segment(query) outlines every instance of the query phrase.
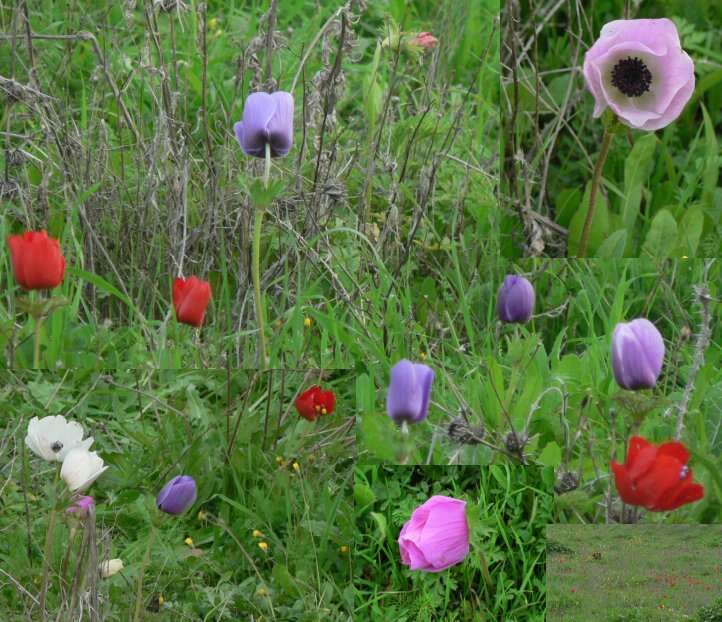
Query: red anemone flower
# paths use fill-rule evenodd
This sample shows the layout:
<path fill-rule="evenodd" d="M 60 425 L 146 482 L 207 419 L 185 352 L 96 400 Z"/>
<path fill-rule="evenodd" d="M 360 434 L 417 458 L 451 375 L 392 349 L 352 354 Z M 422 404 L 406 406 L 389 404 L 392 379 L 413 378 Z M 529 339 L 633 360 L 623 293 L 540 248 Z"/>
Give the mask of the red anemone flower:
<path fill-rule="evenodd" d="M 687 466 L 690 454 L 683 444 L 675 441 L 664 443 L 658 446 L 648 442 L 642 437 L 634 436 L 630 440 L 626 462 L 622 465 L 613 461 L 610 463 L 614 474 L 616 486 L 621 499 L 627 504 L 641 506 L 651 511 L 667 511 L 676 509 L 685 504 L 694 502 L 704 497 L 704 486 L 693 482 L 692 470 Z"/>
<path fill-rule="evenodd" d="M 318 416 L 331 414 L 334 410 L 336 398 L 332 390 L 322 390 L 321 387 L 314 385 L 297 397 L 295 404 L 296 408 L 300 416 L 310 421 L 315 421 Z"/>

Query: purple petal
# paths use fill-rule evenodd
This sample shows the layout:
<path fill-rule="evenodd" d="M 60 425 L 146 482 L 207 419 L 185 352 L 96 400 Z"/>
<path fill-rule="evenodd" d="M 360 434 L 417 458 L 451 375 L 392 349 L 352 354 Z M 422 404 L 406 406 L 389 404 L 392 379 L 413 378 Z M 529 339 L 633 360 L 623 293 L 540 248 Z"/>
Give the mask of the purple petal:
<path fill-rule="evenodd" d="M 281 157 L 287 155 L 292 145 L 293 139 L 293 122 L 294 102 L 290 93 L 279 91 L 271 94 L 260 92 L 250 94 L 247 99 L 244 108 L 242 121 L 235 124 L 234 128 L 238 142 L 246 154 L 257 157 L 265 157 L 265 144 L 270 143 L 271 157 Z"/>
<path fill-rule="evenodd" d="M 185 475 L 175 477 L 166 484 L 158 494 L 156 504 L 159 509 L 170 514 L 180 514 L 186 511 L 195 501 L 197 497 L 197 489 L 196 484 L 192 477 Z"/>
<path fill-rule="evenodd" d="M 497 299 L 497 313 L 501 322 L 512 323 L 526 323 L 531 317 L 533 312 L 535 301 L 535 293 L 532 285 L 525 277 L 514 275 L 507 275 L 499 291 Z"/>
<path fill-rule="evenodd" d="M 427 418 L 428 412 L 431 388 L 434 377 L 434 371 L 429 367 L 422 364 L 417 364 L 405 359 L 398 362 L 391 370 L 391 377 L 387 397 L 387 411 L 389 416 L 399 424 L 403 421 L 412 422 L 417 422 Z"/>
<path fill-rule="evenodd" d="M 627 323 L 619 323 L 615 328 L 612 340 L 612 365 L 615 378 L 620 386 L 626 389 L 634 390 L 654 387 L 662 368 L 665 350 L 664 343 L 661 335 L 654 325 L 643 317 Z"/>

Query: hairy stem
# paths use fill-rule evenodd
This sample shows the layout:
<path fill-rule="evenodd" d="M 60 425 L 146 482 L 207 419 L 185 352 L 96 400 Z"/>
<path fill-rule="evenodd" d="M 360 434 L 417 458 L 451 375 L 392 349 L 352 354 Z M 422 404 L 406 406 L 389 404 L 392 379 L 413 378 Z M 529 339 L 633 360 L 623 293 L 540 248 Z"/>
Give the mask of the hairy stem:
<path fill-rule="evenodd" d="M 601 148 L 594 168 L 590 192 L 588 209 L 583 227 L 582 233 L 577 253 L 577 257 L 585 257 L 587 251 L 588 241 L 591 229 L 603 168 L 608 155 L 613 135 L 613 133 L 609 128 L 605 128 Z"/>
<path fill-rule="evenodd" d="M 262 223 L 265 210 L 265 206 L 255 206 L 255 214 L 252 249 L 252 276 L 254 288 L 255 306 L 255 310 L 259 335 L 259 354 L 260 360 L 258 365 L 262 368 L 267 368 L 269 363 L 267 356 L 265 334 L 265 316 L 263 294 L 261 290 L 260 265 L 260 255 Z M 265 190 L 268 188 L 270 177 L 271 154 L 270 153 L 270 143 L 266 142 L 265 149 L 265 162 L 263 182 Z"/>
<path fill-rule="evenodd" d="M 53 540 L 57 516 L 57 498 L 53 493 L 52 505 L 45 541 L 43 557 L 43 575 L 39 600 L 39 605 L 43 621 L 47 619 L 46 610 L 45 606 L 48 586 L 50 563 L 52 551 Z M 56 484 L 60 471 L 60 464 L 56 470 Z"/>
<path fill-rule="evenodd" d="M 142 593 L 144 573 L 150 559 L 151 549 L 155 536 L 156 529 L 155 525 L 151 525 L 151 531 L 148 537 L 146 548 L 138 578 L 136 592 L 135 608 L 134 611 L 133 622 L 139 622 L 142 618 L 142 613 L 143 597 Z"/>
<path fill-rule="evenodd" d="M 36 370 L 40 368 L 40 360 L 41 332 L 43 320 L 42 315 L 37 315 L 34 319 L 34 347 L 33 366 Z"/>

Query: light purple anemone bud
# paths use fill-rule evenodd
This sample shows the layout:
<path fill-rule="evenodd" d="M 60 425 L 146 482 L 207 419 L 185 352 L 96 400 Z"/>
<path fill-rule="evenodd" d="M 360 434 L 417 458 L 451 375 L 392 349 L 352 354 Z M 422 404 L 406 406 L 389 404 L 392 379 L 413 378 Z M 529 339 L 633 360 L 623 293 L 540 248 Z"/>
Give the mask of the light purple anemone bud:
<path fill-rule="evenodd" d="M 662 336 L 655 326 L 648 319 L 640 318 L 627 323 L 620 323 L 616 325 L 612 339 L 612 364 L 614 375 L 618 384 L 623 388 L 633 390 L 654 387 L 661 370 L 665 353 L 665 348 Z"/>
<path fill-rule="evenodd" d="M 158 508 L 164 512 L 176 515 L 181 514 L 193 505 L 197 497 L 197 489 L 195 481 L 192 477 L 185 475 L 181 475 L 175 477 L 166 484 L 158 494 L 156 503 Z"/>
<path fill-rule="evenodd" d="M 535 292 L 531 283 L 525 277 L 514 275 L 507 275 L 498 293 L 496 310 L 499 318 L 502 322 L 509 323 L 526 323 L 531 317 L 534 309 L 535 301 Z"/>
<path fill-rule="evenodd" d="M 387 413 L 396 423 L 400 424 L 405 421 L 410 423 L 414 423 L 424 420 L 428 414 L 430 394 L 434 376 L 433 370 L 427 365 L 416 363 L 403 359 L 391 368 L 391 377 L 387 395 Z"/>
<path fill-rule="evenodd" d="M 294 100 L 290 93 L 282 91 L 277 91 L 272 93 L 258 92 L 250 94 L 245 103 L 242 120 L 234 125 L 235 134 L 242 149 L 248 155 L 259 157 L 265 157 L 265 145 L 269 143 L 271 157 L 282 157 L 287 155 L 291 148 L 293 141 L 293 126 Z"/>
<path fill-rule="evenodd" d="M 429 572 L 439 572 L 462 561 L 469 552 L 469 529 L 466 514 L 466 502 L 455 498 L 437 495 L 432 497 L 412 513 L 410 520 L 405 523 L 400 533 L 398 540 L 402 562 L 412 570 L 419 570 Z"/>
<path fill-rule="evenodd" d="M 74 501 L 74 502 L 71 506 L 67 508 L 66 513 L 71 514 L 75 514 L 80 517 L 84 518 L 87 517 L 88 513 L 94 504 L 94 500 L 92 496 L 81 496 Z"/>
<path fill-rule="evenodd" d="M 689 100 L 695 88 L 694 64 L 688 54 L 682 50 L 677 30 L 671 19 L 652 19 L 616 20 L 603 25 L 599 38 L 586 53 L 583 68 L 586 83 L 595 100 L 594 117 L 599 117 L 608 106 L 626 125 L 639 129 L 656 130 L 665 127 L 678 117 Z"/>

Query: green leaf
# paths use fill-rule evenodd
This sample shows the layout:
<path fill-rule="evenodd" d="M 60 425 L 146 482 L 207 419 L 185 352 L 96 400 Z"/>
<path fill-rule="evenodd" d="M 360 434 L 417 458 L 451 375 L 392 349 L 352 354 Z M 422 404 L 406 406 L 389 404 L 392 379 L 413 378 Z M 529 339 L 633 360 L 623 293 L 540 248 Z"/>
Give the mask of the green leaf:
<path fill-rule="evenodd" d="M 703 231 L 704 223 L 704 213 L 699 207 L 692 207 L 685 211 L 684 215 L 678 224 L 678 232 L 677 247 L 674 255 L 677 257 L 686 256 L 690 257 L 696 255 L 700 239 Z"/>
<path fill-rule="evenodd" d="M 275 564 L 272 573 L 274 579 L 287 595 L 295 598 L 301 595 L 299 588 L 286 566 L 281 564 Z"/>
<path fill-rule="evenodd" d="M 718 146 L 714 126 L 703 104 L 701 104 L 704 119 L 705 139 L 705 162 L 703 174 L 703 189 L 702 198 L 708 209 L 712 210 L 714 207 L 714 194 L 716 189 L 719 176 L 719 167 L 720 159 L 718 155 Z"/>
<path fill-rule="evenodd" d="M 595 210 L 588 241 L 587 256 L 596 255 L 597 250 L 607 236 L 609 225 L 609 219 L 607 199 L 600 190 L 597 195 Z M 590 182 L 586 188 L 584 196 L 581 204 L 572 218 L 569 228 L 568 251 L 569 256 L 576 256 L 588 208 L 591 184 Z"/>
<path fill-rule="evenodd" d="M 396 455 L 394 447 L 394 440 L 398 435 L 394 424 L 387 416 L 373 413 L 361 416 L 361 431 L 365 448 L 377 457 L 385 461 L 393 463 L 396 461 Z"/>
<path fill-rule="evenodd" d="M 387 523 L 386 519 L 384 515 L 376 512 L 371 512 L 370 515 L 376 523 L 377 528 L 382 538 L 386 538 L 387 532 Z"/>
<path fill-rule="evenodd" d="M 560 448 L 556 442 L 552 441 L 547 444 L 542 451 L 537 460 L 537 462 L 545 466 L 558 467 L 561 463 L 562 457 L 562 453 Z"/>
<path fill-rule="evenodd" d="M 602 258 L 606 258 L 623 257 L 626 245 L 627 237 L 627 231 L 624 229 L 619 229 L 611 234 L 599 247 L 596 256 Z"/>
<path fill-rule="evenodd" d="M 677 236 L 677 225 L 675 220 L 671 213 L 666 209 L 662 209 L 657 213 L 652 222 L 643 245 L 643 254 L 658 258 L 664 258 L 668 257 L 675 247 Z"/>
<path fill-rule="evenodd" d="M 622 205 L 622 213 L 624 228 L 631 232 L 634 228 L 638 215 L 641 202 L 643 187 L 652 170 L 654 161 L 653 159 L 657 144 L 657 139 L 654 133 L 650 132 L 637 140 L 625 161 L 624 178 L 624 197 Z"/>
<path fill-rule="evenodd" d="M 357 507 L 357 511 L 359 511 L 365 507 L 371 505 L 376 501 L 376 497 L 372 489 L 367 485 L 363 483 L 356 483 L 354 487 L 354 496 Z"/>

